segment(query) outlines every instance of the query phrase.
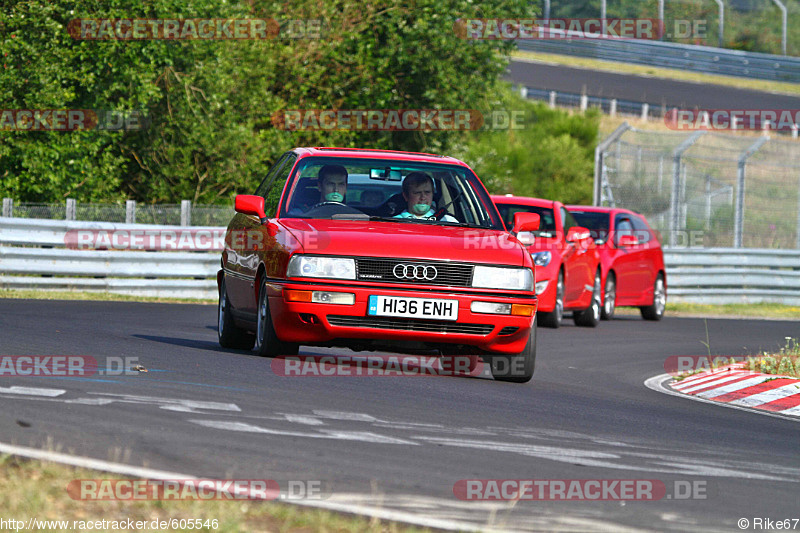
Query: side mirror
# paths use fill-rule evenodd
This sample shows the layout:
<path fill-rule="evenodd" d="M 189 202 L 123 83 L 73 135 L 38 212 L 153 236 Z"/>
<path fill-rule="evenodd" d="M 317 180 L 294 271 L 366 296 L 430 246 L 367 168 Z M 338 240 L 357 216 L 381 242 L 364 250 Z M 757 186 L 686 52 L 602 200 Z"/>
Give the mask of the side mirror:
<path fill-rule="evenodd" d="M 628 234 L 623 234 L 618 237 L 617 244 L 620 247 L 630 247 L 638 245 L 638 241 L 637 236 Z"/>
<path fill-rule="evenodd" d="M 512 230 L 513 233 L 518 234 L 527 231 L 529 232 L 538 230 L 540 225 L 540 218 L 538 214 L 526 212 L 518 212 L 514 214 L 514 224 Z"/>
<path fill-rule="evenodd" d="M 517 233 L 516 237 L 519 242 L 526 246 L 534 244 L 535 238 L 534 234 L 530 231 L 522 231 Z"/>
<path fill-rule="evenodd" d="M 259 218 L 262 224 L 266 222 L 267 218 L 264 208 L 264 198 L 254 195 L 237 195 L 235 198 L 235 211 L 242 214 L 256 216 Z"/>
<path fill-rule="evenodd" d="M 578 226 L 574 226 L 569 229 L 566 238 L 566 242 L 581 242 L 591 238 L 590 230 L 586 228 Z"/>

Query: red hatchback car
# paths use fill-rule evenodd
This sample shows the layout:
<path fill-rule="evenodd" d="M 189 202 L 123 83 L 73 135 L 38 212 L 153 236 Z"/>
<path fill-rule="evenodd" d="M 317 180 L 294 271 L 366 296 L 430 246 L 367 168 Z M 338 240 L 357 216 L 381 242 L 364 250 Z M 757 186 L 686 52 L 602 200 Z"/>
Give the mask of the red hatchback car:
<path fill-rule="evenodd" d="M 656 234 L 650 227 L 644 217 L 632 211 L 619 208 L 583 206 L 568 206 L 569 211 L 581 225 L 589 228 L 599 247 L 603 274 L 603 319 L 612 319 L 616 306 L 632 306 L 639 307 L 642 317 L 648 320 L 660 320 L 664 313 L 667 294 L 666 273 L 661 245 Z"/>
<path fill-rule="evenodd" d="M 601 280 L 600 259 L 588 229 L 578 225 L 563 204 L 559 202 L 535 198 L 496 195 L 491 197 L 510 228 L 517 213 L 537 213 L 540 218 L 540 228 L 529 235 L 517 235 L 522 240 L 529 238 L 527 247 L 536 265 L 536 292 L 539 299 L 540 325 L 555 328 L 560 326 L 564 311 L 572 311 L 576 325 L 594 327 L 599 323 L 601 310 Z"/>
<path fill-rule="evenodd" d="M 360 350 L 440 350 L 443 357 L 467 356 L 472 370 L 480 357 L 489 362 L 494 379 L 526 383 L 533 375 L 535 362 L 537 299 L 534 290 L 534 263 L 524 247 L 508 233 L 483 184 L 466 164 L 453 158 L 418 153 L 330 148 L 297 148 L 283 154 L 253 194 L 236 196 L 236 214 L 229 225 L 219 273 L 218 336 L 222 347 L 253 348 L 262 356 L 295 355 L 300 345 L 339 346 Z M 514 231 L 530 231 L 538 228 L 538 216 L 523 213 L 515 217 Z"/>

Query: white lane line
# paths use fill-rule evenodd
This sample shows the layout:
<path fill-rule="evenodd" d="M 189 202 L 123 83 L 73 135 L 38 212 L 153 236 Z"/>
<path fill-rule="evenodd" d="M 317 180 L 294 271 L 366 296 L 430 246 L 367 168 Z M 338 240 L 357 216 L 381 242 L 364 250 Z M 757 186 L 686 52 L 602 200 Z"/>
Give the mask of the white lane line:
<path fill-rule="evenodd" d="M 731 401 L 733 404 L 753 407 L 792 396 L 800 394 L 800 386 L 796 383 L 789 384 L 749 396 Z"/>
<path fill-rule="evenodd" d="M 737 391 L 756 385 L 760 384 L 770 378 L 763 375 L 737 382 L 732 384 L 695 394 L 698 396 L 708 399 L 715 398 L 731 392 Z"/>
<path fill-rule="evenodd" d="M 66 390 L 56 389 L 37 388 L 29 387 L 13 386 L 8 388 L 4 388 L 0 387 L 0 393 L 5 394 L 11 394 L 33 396 L 56 397 L 66 393 Z"/>
<path fill-rule="evenodd" d="M 709 374 L 705 376 L 700 376 L 693 380 L 689 381 L 690 377 L 674 385 L 673 388 L 680 390 L 689 387 L 710 381 L 730 376 L 741 376 L 748 375 L 748 372 L 737 371 L 739 372 L 717 372 Z"/>
<path fill-rule="evenodd" d="M 665 384 L 674 378 L 668 374 L 662 374 L 646 379 L 643 384 L 648 388 L 657 392 L 682 398 L 695 401 L 714 405 L 718 407 L 723 407 L 771 417 L 796 422 L 800 422 L 800 416 L 785 416 L 779 413 L 735 405 L 724 402 L 718 402 L 698 397 L 694 395 L 687 395 L 672 389 Z M 800 415 L 800 411 L 795 414 Z M 795 413 L 787 413 L 791 415 Z"/>
<path fill-rule="evenodd" d="M 417 513 L 389 510 L 382 506 L 357 505 L 350 503 L 343 503 L 312 500 L 282 500 L 282 503 L 307 507 L 327 509 L 333 511 L 362 515 L 388 521 L 410 524 L 423 527 L 455 531 L 510 531 L 510 530 L 481 526 L 469 522 L 449 519 L 443 519 L 421 516 Z M 123 475 L 141 479 L 168 480 L 189 480 L 198 479 L 196 476 L 146 468 L 82 457 L 0 443 L 0 453 L 13 455 Z"/>
<path fill-rule="evenodd" d="M 282 414 L 285 420 L 289 422 L 297 423 L 305 425 L 309 425 L 314 426 L 324 425 L 324 422 L 323 422 L 317 418 L 311 416 L 295 414 Z"/>
<path fill-rule="evenodd" d="M 731 381 L 737 379 L 742 378 L 747 376 L 749 374 L 739 374 L 718 379 L 694 386 L 681 389 L 677 389 L 684 393 L 691 393 L 697 390 L 713 386 Z"/>
<path fill-rule="evenodd" d="M 206 427 L 230 431 L 236 431 L 308 438 L 315 438 L 341 440 L 351 440 L 364 442 L 388 444 L 419 445 L 419 443 L 408 440 L 391 437 L 370 432 L 365 432 L 334 430 L 322 430 L 316 433 L 280 430 L 261 427 L 241 422 L 213 420 L 192 419 L 188 421 Z"/>

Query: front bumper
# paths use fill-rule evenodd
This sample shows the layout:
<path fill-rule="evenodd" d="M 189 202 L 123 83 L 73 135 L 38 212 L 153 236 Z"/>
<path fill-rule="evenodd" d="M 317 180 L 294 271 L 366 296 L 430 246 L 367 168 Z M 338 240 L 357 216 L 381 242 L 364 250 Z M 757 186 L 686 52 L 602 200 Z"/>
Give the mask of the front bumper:
<path fill-rule="evenodd" d="M 412 341 L 434 344 L 465 344 L 491 353 L 518 354 L 525 348 L 536 311 L 537 299 L 529 297 L 500 297 L 489 294 L 423 290 L 401 290 L 384 287 L 350 287 L 324 283 L 290 283 L 268 285 L 270 310 L 277 335 L 283 341 L 304 344 L 322 344 L 344 340 Z M 458 320 L 430 320 L 376 316 L 368 315 L 368 300 L 371 295 L 397 296 L 411 298 L 423 298 L 450 299 L 458 301 Z M 287 301 L 285 290 L 344 292 L 355 294 L 355 303 L 350 305 Z M 535 307 L 531 316 L 473 313 L 470 308 L 473 301 L 479 301 L 529 305 Z"/>

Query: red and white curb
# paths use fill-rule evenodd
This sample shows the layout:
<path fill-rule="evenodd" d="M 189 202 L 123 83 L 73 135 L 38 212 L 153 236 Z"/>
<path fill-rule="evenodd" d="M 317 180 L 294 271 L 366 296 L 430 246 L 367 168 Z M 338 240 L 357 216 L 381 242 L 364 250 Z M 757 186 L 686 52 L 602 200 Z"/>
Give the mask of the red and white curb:
<path fill-rule="evenodd" d="M 674 380 L 672 376 L 665 374 L 648 379 L 645 384 L 649 388 L 662 392 L 708 403 L 715 403 L 726 407 L 737 408 L 793 420 L 800 421 L 800 379 L 782 375 L 766 374 L 745 370 L 742 363 L 696 374 L 679 381 Z"/>

